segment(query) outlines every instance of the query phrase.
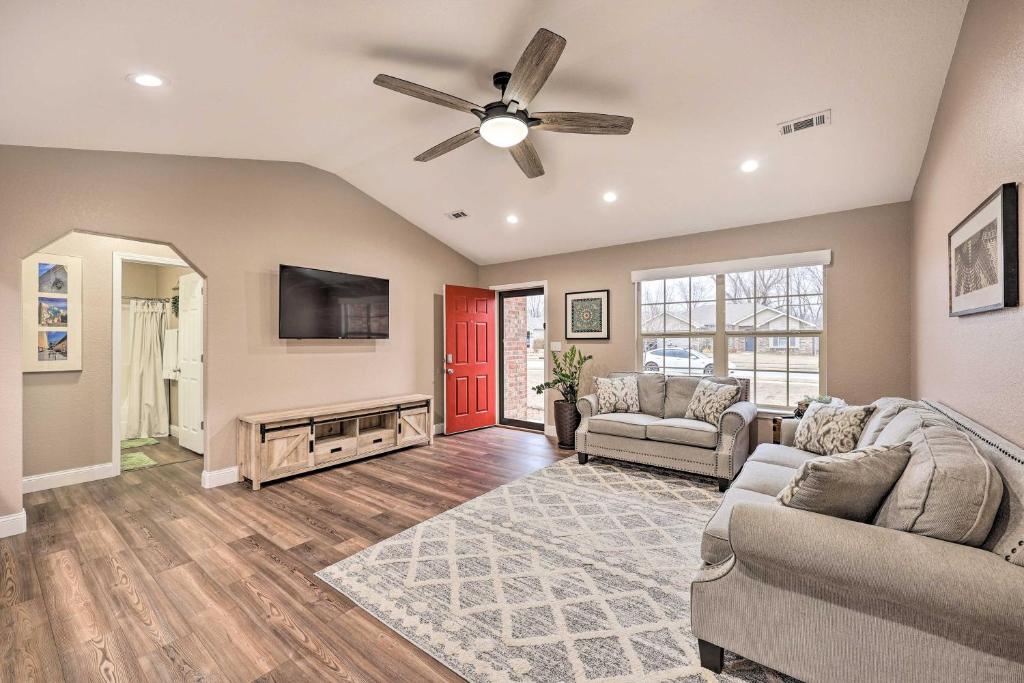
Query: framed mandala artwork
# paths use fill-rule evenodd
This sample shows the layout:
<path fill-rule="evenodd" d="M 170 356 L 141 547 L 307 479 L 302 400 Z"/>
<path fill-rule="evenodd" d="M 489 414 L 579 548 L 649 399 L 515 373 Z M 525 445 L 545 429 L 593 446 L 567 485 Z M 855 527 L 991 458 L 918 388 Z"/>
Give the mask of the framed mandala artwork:
<path fill-rule="evenodd" d="M 1015 184 L 1009 183 L 1003 185 L 949 233 L 948 243 L 949 275 L 949 316 L 960 316 L 999 309 L 1018 306 L 1018 215 L 1017 188 Z"/>
<path fill-rule="evenodd" d="M 565 293 L 565 340 L 582 339 L 596 339 L 605 340 L 609 339 L 609 308 L 610 300 L 609 289 L 584 292 Z"/>

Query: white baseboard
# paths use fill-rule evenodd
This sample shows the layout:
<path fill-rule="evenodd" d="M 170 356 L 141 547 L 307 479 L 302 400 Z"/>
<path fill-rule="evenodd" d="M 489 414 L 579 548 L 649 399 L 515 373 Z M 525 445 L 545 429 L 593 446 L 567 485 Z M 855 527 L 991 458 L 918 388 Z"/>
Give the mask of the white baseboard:
<path fill-rule="evenodd" d="M 546 436 L 557 437 L 557 433 L 554 425 L 545 425 L 544 429 L 544 433 Z"/>
<path fill-rule="evenodd" d="M 49 473 L 28 476 L 23 478 L 22 493 L 28 493 L 92 481 L 116 476 L 117 472 L 112 462 L 99 464 Z"/>
<path fill-rule="evenodd" d="M 178 438 L 179 436 L 179 426 L 177 425 L 170 425 L 169 429 L 171 437 Z"/>
<path fill-rule="evenodd" d="M 23 509 L 19 512 L 0 517 L 0 538 L 3 538 L 25 533 L 27 529 L 27 520 L 25 510 Z"/>
<path fill-rule="evenodd" d="M 232 467 L 225 468 L 218 470 L 211 471 L 203 470 L 201 480 L 202 487 L 208 489 L 239 482 L 239 469 L 236 465 Z"/>

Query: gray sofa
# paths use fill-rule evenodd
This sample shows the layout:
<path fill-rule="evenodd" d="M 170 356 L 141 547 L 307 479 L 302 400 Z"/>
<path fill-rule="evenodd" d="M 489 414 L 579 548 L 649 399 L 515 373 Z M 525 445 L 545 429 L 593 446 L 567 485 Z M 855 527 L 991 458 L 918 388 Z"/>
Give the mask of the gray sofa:
<path fill-rule="evenodd" d="M 705 565 L 691 585 L 691 620 L 703 666 L 719 672 L 723 648 L 804 681 L 899 681 L 904 682 L 1024 680 L 1024 451 L 941 404 L 882 398 L 858 445 L 901 443 L 914 430 L 937 422 L 952 425 L 968 436 L 980 452 L 994 464 L 1004 482 L 1004 491 L 995 522 L 982 547 L 971 547 L 924 536 L 784 507 L 774 499 L 802 462 L 814 455 L 791 447 L 796 421 L 784 421 L 782 445 L 762 444 L 754 452 L 705 529 L 701 552 Z M 888 425 L 879 425 L 883 413 L 891 416 Z"/>
<path fill-rule="evenodd" d="M 718 480 L 720 490 L 724 490 L 742 468 L 749 452 L 749 428 L 756 416 L 756 406 L 748 401 L 749 381 L 731 378 L 671 376 L 667 378 L 660 373 L 611 373 L 611 378 L 633 374 L 638 378 L 640 413 L 617 413 L 597 414 L 597 395 L 584 396 L 577 402 L 582 418 L 575 435 L 575 443 L 580 463 L 585 463 L 591 455 L 645 464 L 714 477 Z M 742 399 L 725 411 L 717 425 L 685 418 L 686 408 L 701 378 L 724 384 L 740 385 Z"/>

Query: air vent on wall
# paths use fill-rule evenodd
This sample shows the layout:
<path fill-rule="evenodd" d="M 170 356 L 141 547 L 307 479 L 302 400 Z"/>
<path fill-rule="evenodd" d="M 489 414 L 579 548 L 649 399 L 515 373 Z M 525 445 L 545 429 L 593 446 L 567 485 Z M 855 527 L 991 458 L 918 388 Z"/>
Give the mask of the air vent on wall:
<path fill-rule="evenodd" d="M 778 127 L 781 135 L 787 135 L 791 134 L 815 127 L 830 125 L 831 121 L 831 110 L 829 109 L 823 111 L 781 123 Z"/>
<path fill-rule="evenodd" d="M 457 210 L 446 213 L 447 217 L 453 220 L 457 220 L 465 218 L 469 216 L 468 212 L 461 210 Z"/>

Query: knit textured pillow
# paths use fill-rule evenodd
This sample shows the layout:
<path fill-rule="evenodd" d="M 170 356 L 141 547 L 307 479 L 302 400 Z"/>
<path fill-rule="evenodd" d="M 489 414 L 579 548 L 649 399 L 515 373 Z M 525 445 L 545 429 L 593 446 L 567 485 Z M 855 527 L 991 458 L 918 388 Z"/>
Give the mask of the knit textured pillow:
<path fill-rule="evenodd" d="M 910 458 L 910 445 L 905 443 L 893 446 L 869 446 L 856 451 L 812 458 L 804 462 L 777 498 L 785 506 L 855 521 L 864 522 L 871 520 L 903 472 Z"/>
<path fill-rule="evenodd" d="M 822 455 L 851 452 L 855 449 L 864 427 L 875 410 L 875 406 L 836 406 L 820 403 L 812 403 L 806 411 L 797 428 L 794 438 L 794 446 L 798 449 Z"/>
<path fill-rule="evenodd" d="M 917 430 L 910 437 L 910 460 L 905 470 L 878 511 L 874 524 L 892 529 L 919 534 L 951 542 L 979 547 L 989 535 L 1003 496 L 1003 481 L 995 465 L 979 452 L 969 437 L 951 426 L 936 425 Z"/>
<path fill-rule="evenodd" d="M 597 378 L 596 382 L 599 414 L 608 413 L 640 413 L 638 382 L 635 375 L 615 378 Z"/>
<path fill-rule="evenodd" d="M 738 385 L 722 384 L 703 378 L 698 384 L 688 405 L 685 416 L 686 419 L 694 419 L 717 425 L 722 414 L 726 410 L 739 399 L 741 390 Z"/>

